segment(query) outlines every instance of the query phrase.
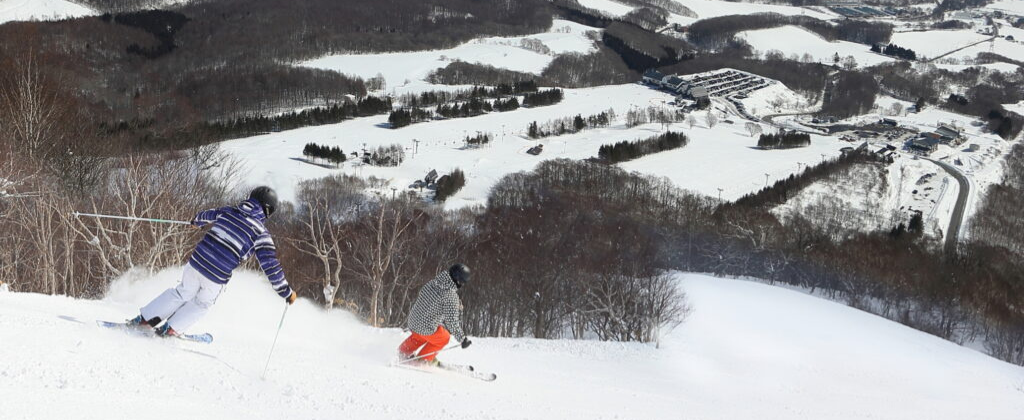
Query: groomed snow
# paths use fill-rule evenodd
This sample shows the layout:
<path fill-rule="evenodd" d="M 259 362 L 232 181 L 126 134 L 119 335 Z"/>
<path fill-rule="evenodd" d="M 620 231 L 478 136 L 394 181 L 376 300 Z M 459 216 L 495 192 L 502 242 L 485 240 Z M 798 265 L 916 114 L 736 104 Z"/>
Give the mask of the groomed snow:
<path fill-rule="evenodd" d="M 87 16 L 97 14 L 94 10 L 67 0 L 0 0 L 0 24 L 11 21 L 26 21 L 55 20 Z"/>
<path fill-rule="evenodd" d="M 844 58 L 852 55 L 856 61 L 858 67 L 866 67 L 895 60 L 880 54 L 871 53 L 869 46 L 846 41 L 831 42 L 810 31 L 794 26 L 783 26 L 775 28 L 740 32 L 738 36 L 745 39 L 754 49 L 763 53 L 772 50 L 781 51 L 787 58 L 794 54 L 801 60 L 805 53 L 811 55 L 816 62 L 832 64 L 835 53 Z"/>
<path fill-rule="evenodd" d="M 565 20 L 555 20 L 549 32 L 519 37 L 493 37 L 476 39 L 451 49 L 408 52 L 400 52 L 365 54 L 346 54 L 327 56 L 297 64 L 301 66 L 335 71 L 364 78 L 370 78 L 380 74 L 385 78 L 388 89 L 414 84 L 420 91 L 434 88 L 422 81 L 433 70 L 444 67 L 454 61 L 485 64 L 500 68 L 528 73 L 539 74 L 549 65 L 556 55 L 570 52 L 587 53 L 595 49 L 594 42 L 586 33 L 600 30 Z M 551 51 L 543 53 L 523 48 L 520 43 L 525 39 L 533 39 L 542 43 Z"/>
<path fill-rule="evenodd" d="M 660 349 L 646 344 L 561 340 L 474 338 L 472 347 L 443 354 L 442 359 L 498 373 L 498 381 L 487 383 L 443 373 L 426 373 L 387 366 L 404 334 L 399 329 L 373 329 L 341 310 L 329 313 L 302 299 L 289 310 L 265 381 L 260 378 L 284 304 L 262 277 L 240 271 L 196 331 L 211 332 L 217 339 L 210 345 L 136 337 L 94 326 L 95 319 L 118 320 L 135 315 L 137 308 L 177 280 L 181 269 L 169 269 L 151 277 L 118 279 L 101 302 L 31 294 L 0 293 L 0 412 L 5 420 L 128 419 L 397 419 L 677 419 L 859 419 L 1010 420 L 1024 417 L 1024 369 L 860 311 L 794 291 L 752 282 L 678 273 L 692 310 L 689 320 L 662 338 Z"/>

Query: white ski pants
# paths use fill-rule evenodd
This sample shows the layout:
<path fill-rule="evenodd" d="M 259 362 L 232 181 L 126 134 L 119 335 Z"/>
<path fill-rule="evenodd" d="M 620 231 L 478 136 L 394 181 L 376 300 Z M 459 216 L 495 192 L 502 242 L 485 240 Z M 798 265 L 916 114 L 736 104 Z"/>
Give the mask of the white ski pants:
<path fill-rule="evenodd" d="M 184 332 L 201 318 L 215 302 L 222 290 L 224 285 L 213 282 L 205 277 L 189 265 L 185 265 L 181 282 L 175 287 L 165 291 L 139 311 L 146 321 L 158 316 L 177 332 Z"/>

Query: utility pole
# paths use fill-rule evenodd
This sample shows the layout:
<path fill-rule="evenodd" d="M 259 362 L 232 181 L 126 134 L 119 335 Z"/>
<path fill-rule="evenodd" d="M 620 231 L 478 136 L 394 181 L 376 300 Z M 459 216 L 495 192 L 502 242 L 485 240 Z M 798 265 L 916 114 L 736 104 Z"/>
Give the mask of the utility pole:
<path fill-rule="evenodd" d="M 822 160 L 822 162 L 825 162 L 826 156 L 826 154 L 821 154 Z"/>
<path fill-rule="evenodd" d="M 769 173 L 765 173 L 765 186 L 767 189 L 768 185 L 769 177 Z"/>
<path fill-rule="evenodd" d="M 397 187 L 392 186 L 391 188 L 393 192 L 393 196 L 392 199 L 395 200 L 397 191 Z"/>
<path fill-rule="evenodd" d="M 718 195 L 718 200 L 720 201 L 722 200 L 721 195 L 723 191 L 723 189 L 721 188 L 717 188 L 719 194 Z"/>
<path fill-rule="evenodd" d="M 418 145 L 420 141 L 416 139 L 413 139 L 413 141 L 415 145 L 414 152 L 414 157 L 418 152 Z"/>

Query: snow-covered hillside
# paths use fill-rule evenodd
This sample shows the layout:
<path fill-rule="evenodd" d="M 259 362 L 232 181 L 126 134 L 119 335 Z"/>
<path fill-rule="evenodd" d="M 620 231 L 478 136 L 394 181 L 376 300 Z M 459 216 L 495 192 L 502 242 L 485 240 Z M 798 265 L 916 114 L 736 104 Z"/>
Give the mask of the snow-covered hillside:
<path fill-rule="evenodd" d="M 893 58 L 871 52 L 870 48 L 866 45 L 845 41 L 830 42 L 819 35 L 796 26 L 783 26 L 775 28 L 740 32 L 738 36 L 745 39 L 754 49 L 763 53 L 774 50 L 780 51 L 787 57 L 795 55 L 801 60 L 804 54 L 809 54 L 814 61 L 831 65 L 834 61 L 834 57 L 837 53 L 841 58 L 853 56 L 859 67 L 865 67 L 895 60 Z"/>
<path fill-rule="evenodd" d="M 71 1 L 65 0 L 0 0 L 0 24 L 11 21 L 28 21 L 53 20 L 86 16 L 96 14 L 94 10 Z"/>
<path fill-rule="evenodd" d="M 595 49 L 594 40 L 587 35 L 600 29 L 556 19 L 548 32 L 518 37 L 491 37 L 476 39 L 450 49 L 407 52 L 397 52 L 373 54 L 346 54 L 334 55 L 298 63 L 302 66 L 335 71 L 368 79 L 380 75 L 384 77 L 389 92 L 404 93 L 435 89 L 442 89 L 446 87 L 427 84 L 422 80 L 433 70 L 444 67 L 454 61 L 484 64 L 500 68 L 539 75 L 558 54 L 573 53 L 588 53 Z M 528 47 L 542 44 L 544 48 Z"/>
<path fill-rule="evenodd" d="M 450 362 L 469 363 L 498 374 L 498 381 L 486 383 L 446 373 L 427 373 L 386 366 L 404 335 L 400 330 L 368 328 L 343 311 L 327 313 L 305 300 L 290 309 L 265 381 L 260 377 L 284 303 L 259 276 L 240 272 L 196 330 L 212 332 L 217 340 L 211 345 L 137 337 L 95 326 L 94 319 L 116 320 L 133 315 L 139 306 L 176 280 L 181 270 L 171 269 L 150 278 L 117 280 L 104 300 L 91 301 L 31 294 L 0 293 L 0 412 L 5 420 L 128 419 L 397 419 L 679 419 L 943 419 L 1010 420 L 1024 417 L 1024 369 L 854 309 L 789 290 L 746 281 L 718 279 L 700 275 L 679 275 L 693 311 L 687 322 L 664 337 L 660 349 L 651 345 L 587 341 L 475 338 L 472 347 L 443 355 Z"/>

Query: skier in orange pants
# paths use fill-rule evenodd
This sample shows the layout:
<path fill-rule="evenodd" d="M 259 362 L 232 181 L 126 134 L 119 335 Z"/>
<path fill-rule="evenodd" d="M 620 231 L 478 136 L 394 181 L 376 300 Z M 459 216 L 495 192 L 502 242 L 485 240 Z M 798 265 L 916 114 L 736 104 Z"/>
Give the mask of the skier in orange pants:
<path fill-rule="evenodd" d="M 469 268 L 462 264 L 456 264 L 422 287 L 407 319 L 407 325 L 412 334 L 399 347 L 400 356 L 406 359 L 421 357 L 424 364 L 438 365 L 435 354 L 446 346 L 453 335 L 464 349 L 472 343 L 463 333 L 461 318 L 463 307 L 457 291 L 469 281 Z"/>
<path fill-rule="evenodd" d="M 400 353 L 410 358 L 419 355 L 425 355 L 422 360 L 426 363 L 431 362 L 436 359 L 436 353 L 447 345 L 450 340 L 450 333 L 442 326 L 438 326 L 436 331 L 433 334 L 425 336 L 414 332 L 400 345 L 399 350 Z"/>

